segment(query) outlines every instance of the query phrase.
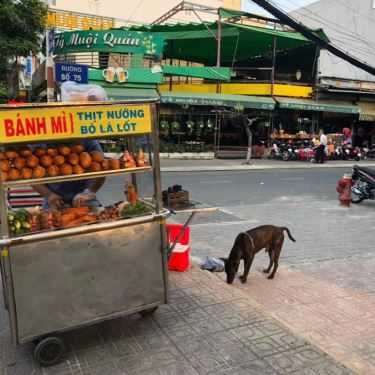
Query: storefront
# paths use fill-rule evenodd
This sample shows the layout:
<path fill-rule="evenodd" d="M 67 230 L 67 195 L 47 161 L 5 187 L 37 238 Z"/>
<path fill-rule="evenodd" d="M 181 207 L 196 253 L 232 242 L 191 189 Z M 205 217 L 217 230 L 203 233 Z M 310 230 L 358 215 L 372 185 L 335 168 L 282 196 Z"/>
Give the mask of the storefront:
<path fill-rule="evenodd" d="M 161 100 L 160 123 L 161 149 L 167 152 L 210 152 L 217 157 L 225 155 L 233 157 L 241 157 L 246 154 L 247 146 L 247 137 L 245 127 L 248 118 L 263 118 L 268 121 L 275 106 L 275 101 L 269 97 L 238 95 L 179 93 L 173 92 L 162 92 L 160 96 Z"/>
<path fill-rule="evenodd" d="M 352 128 L 353 124 L 357 122 L 360 111 L 359 106 L 349 104 L 344 102 L 322 101 L 302 99 L 275 97 L 278 109 L 275 114 L 275 119 L 272 133 L 274 138 L 281 134 L 283 135 L 288 134 L 297 138 L 309 140 L 317 136 L 319 129 L 323 129 L 326 134 L 337 134 L 341 133 L 344 127 Z"/>
<path fill-rule="evenodd" d="M 375 101 L 362 101 L 362 100 L 357 103 L 361 111 L 358 124 L 357 123 L 356 135 L 354 139 L 355 143 L 360 146 L 365 147 L 373 148 L 375 145 Z"/>
<path fill-rule="evenodd" d="M 320 125 L 324 111 L 329 110 L 322 102 L 318 104 L 308 99 L 312 92 L 311 82 L 307 81 L 292 85 L 267 82 L 257 73 L 266 71 L 264 67 L 247 72 L 239 62 L 258 58 L 264 54 L 264 65 L 275 44 L 280 61 L 287 56 L 288 51 L 315 50 L 315 45 L 298 33 L 229 23 L 222 25 L 220 67 L 215 67 L 217 60 L 217 42 L 211 33 L 217 31 L 217 22 L 208 25 L 200 24 L 172 25 L 147 25 L 105 30 L 91 30 L 64 32 L 56 35 L 55 46 L 56 62 L 88 65 L 88 83 L 99 84 L 107 91 L 109 99 L 114 100 L 161 98 L 159 130 L 161 138 L 161 151 L 168 153 L 210 153 L 214 156 L 242 157 L 246 155 L 248 140 L 246 125 L 249 119 L 256 119 L 252 124 L 252 145 L 264 144 L 270 146 L 271 132 L 276 129 L 292 131 L 308 131 L 312 134 Z M 332 104 L 329 108 L 341 113 L 350 110 L 346 107 Z M 299 71 L 302 77 L 312 67 L 308 64 Z M 277 102 L 273 99 L 275 95 L 286 95 Z M 287 98 L 288 95 L 306 99 Z M 252 83 L 259 79 L 263 83 Z M 196 48 L 198 41 L 201 48 Z"/>

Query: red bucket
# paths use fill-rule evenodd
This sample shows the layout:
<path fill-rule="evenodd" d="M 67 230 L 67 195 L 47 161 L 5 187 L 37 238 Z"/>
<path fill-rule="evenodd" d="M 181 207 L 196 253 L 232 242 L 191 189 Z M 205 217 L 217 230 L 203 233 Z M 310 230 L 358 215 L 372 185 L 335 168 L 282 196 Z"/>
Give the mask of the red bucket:
<path fill-rule="evenodd" d="M 186 227 L 182 235 L 176 245 L 171 254 L 168 262 L 168 266 L 169 270 L 181 272 L 185 271 L 189 268 L 190 264 L 190 228 Z M 177 237 L 180 233 L 183 228 L 183 224 L 166 224 L 169 245 L 172 245 Z"/>

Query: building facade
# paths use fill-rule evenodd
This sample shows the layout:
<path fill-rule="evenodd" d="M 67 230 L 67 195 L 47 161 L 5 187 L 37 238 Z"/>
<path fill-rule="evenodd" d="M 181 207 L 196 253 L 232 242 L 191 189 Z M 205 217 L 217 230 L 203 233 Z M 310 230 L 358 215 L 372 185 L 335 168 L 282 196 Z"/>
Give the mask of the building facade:
<path fill-rule="evenodd" d="M 323 28 L 332 44 L 354 57 L 370 65 L 375 67 L 375 44 L 373 36 L 375 32 L 375 2 L 371 0 L 357 0 L 353 2 L 342 0 L 321 0 L 299 9 L 291 13 L 293 17 L 312 29 Z M 317 81 L 317 98 L 341 101 L 358 105 L 361 111 L 358 122 L 351 124 L 354 134 L 355 143 L 360 146 L 364 143 L 375 144 L 375 76 L 363 70 L 358 68 L 325 50 L 321 50 L 320 54 Z"/>
<path fill-rule="evenodd" d="M 170 10 L 181 2 L 181 0 L 165 0 L 161 1 L 149 0 L 121 3 L 116 0 L 82 0 L 78 1 L 64 0 L 56 0 L 50 8 L 91 14 L 122 19 L 134 23 L 150 23 Z M 214 8 L 225 7 L 233 9 L 241 9 L 241 0 L 200 0 L 196 3 Z M 181 12 L 172 19 L 176 22 L 182 22 L 193 21 L 198 22 L 198 20 L 192 12 Z M 211 15 L 203 17 L 208 20 L 212 19 Z"/>

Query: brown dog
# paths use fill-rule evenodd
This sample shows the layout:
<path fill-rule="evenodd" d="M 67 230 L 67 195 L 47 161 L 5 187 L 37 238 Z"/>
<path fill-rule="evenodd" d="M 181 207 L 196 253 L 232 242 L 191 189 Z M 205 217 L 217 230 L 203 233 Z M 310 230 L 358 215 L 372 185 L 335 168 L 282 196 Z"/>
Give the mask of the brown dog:
<path fill-rule="evenodd" d="M 273 279 L 278 267 L 278 262 L 284 240 L 284 231 L 286 231 L 290 240 L 295 242 L 288 228 L 284 227 L 279 227 L 271 225 L 263 225 L 238 234 L 235 240 L 231 251 L 228 258 L 221 258 L 225 264 L 225 270 L 227 277 L 227 283 L 230 284 L 232 283 L 238 270 L 241 260 L 244 259 L 244 274 L 240 277 L 241 283 L 246 283 L 249 271 L 254 258 L 255 254 L 264 248 L 268 252 L 270 260 L 268 268 L 263 270 L 264 273 L 269 273 L 273 265 L 272 273 L 268 277 L 268 279 Z"/>

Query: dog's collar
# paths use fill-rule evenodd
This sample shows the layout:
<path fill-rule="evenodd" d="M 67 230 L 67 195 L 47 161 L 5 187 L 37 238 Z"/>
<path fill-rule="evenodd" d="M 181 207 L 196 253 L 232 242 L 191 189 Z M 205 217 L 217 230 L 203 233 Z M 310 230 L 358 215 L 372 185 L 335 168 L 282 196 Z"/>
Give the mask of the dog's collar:
<path fill-rule="evenodd" d="M 247 232 L 243 232 L 243 234 L 245 234 L 249 239 L 252 247 L 255 248 L 255 244 L 253 239 L 251 235 L 250 236 Z"/>

